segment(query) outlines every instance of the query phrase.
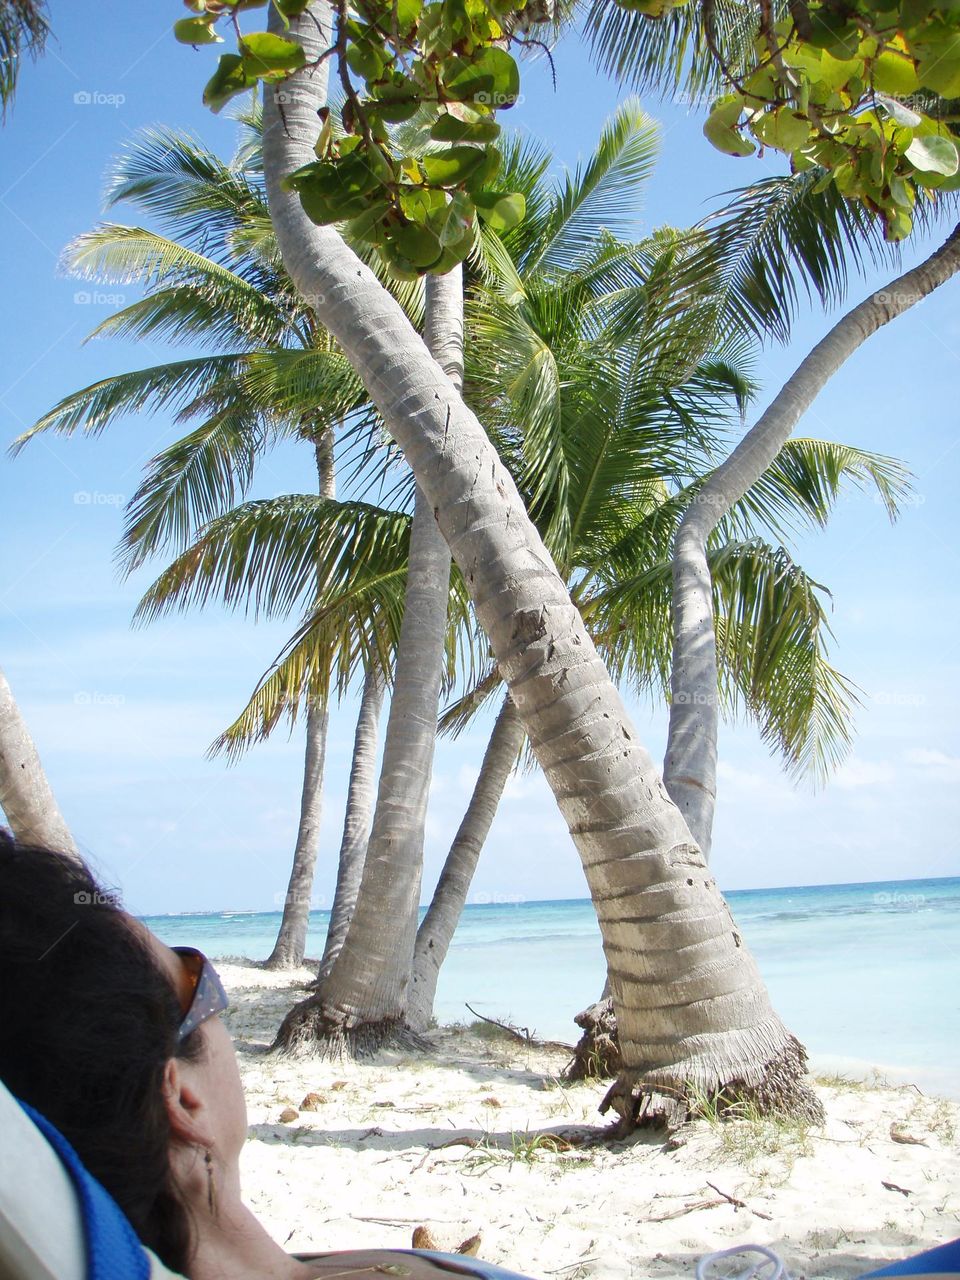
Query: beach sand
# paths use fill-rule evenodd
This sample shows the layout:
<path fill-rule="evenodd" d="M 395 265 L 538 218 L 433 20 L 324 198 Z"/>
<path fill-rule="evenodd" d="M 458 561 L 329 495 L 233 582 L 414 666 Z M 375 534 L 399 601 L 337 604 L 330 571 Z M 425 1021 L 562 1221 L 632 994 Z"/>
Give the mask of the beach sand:
<path fill-rule="evenodd" d="M 791 1277 L 849 1277 L 960 1235 L 960 1103 L 925 1096 L 916 1089 L 837 1079 L 816 1084 L 828 1116 L 826 1126 L 807 1129 L 746 1120 L 716 1125 L 700 1119 L 667 1143 L 662 1135 L 640 1135 L 626 1142 L 601 1141 L 605 1120 L 596 1112 L 606 1084 L 561 1085 L 564 1052 L 529 1048 L 504 1036 L 448 1027 L 433 1033 L 435 1049 L 426 1056 L 384 1053 L 369 1061 L 284 1061 L 265 1053 L 279 1022 L 316 969 L 277 976 L 248 963 L 217 964 L 233 1003 L 225 1018 L 235 1040 L 249 1109 L 250 1131 L 242 1162 L 245 1198 L 276 1239 L 291 1253 L 367 1247 L 410 1247 L 414 1228 L 425 1225 L 441 1250 L 480 1233 L 480 1256 L 540 1280 L 690 1276 L 703 1253 L 747 1242 L 767 1244 L 781 1254 Z M 301 1107 L 312 1092 L 314 1110 Z"/>

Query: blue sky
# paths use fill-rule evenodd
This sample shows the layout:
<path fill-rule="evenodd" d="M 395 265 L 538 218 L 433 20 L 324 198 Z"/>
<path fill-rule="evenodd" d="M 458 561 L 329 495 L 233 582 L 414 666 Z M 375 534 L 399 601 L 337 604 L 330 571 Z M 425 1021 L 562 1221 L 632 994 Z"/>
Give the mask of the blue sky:
<path fill-rule="evenodd" d="M 209 610 L 132 631 L 130 616 L 150 573 L 121 582 L 112 563 L 125 500 L 134 492 L 143 463 L 177 435 L 171 421 L 159 415 L 132 417 L 99 439 L 38 440 L 16 459 L 0 455 L 0 489 L 5 535 L 0 546 L 0 659 L 33 731 L 58 798 L 83 848 L 137 911 L 158 912 L 229 907 L 271 909 L 285 888 L 299 801 L 301 742 L 281 732 L 234 768 L 203 758 L 207 745 L 234 715 L 282 645 L 288 627 Z M 713 867 L 725 888 L 960 874 L 956 834 L 960 785 L 960 610 L 954 577 L 960 425 L 960 313 L 956 281 L 871 340 L 823 393 L 799 430 L 901 456 L 915 472 L 915 495 L 893 529 L 872 496 L 850 493 L 826 533 L 808 536 L 794 549 L 805 568 L 834 591 L 835 661 L 864 691 L 854 755 L 822 792 L 791 785 L 749 724 L 723 727 Z M 180 5 L 53 0 L 54 38 L 42 62 L 24 67 L 18 100 L 0 135 L 0 258 L 4 303 L 0 317 L 0 437 L 5 445 L 64 394 L 109 374 L 169 358 L 162 344 L 82 341 L 87 331 L 134 293 L 72 280 L 57 269 L 62 247 L 99 218 L 103 176 L 112 156 L 143 126 L 160 123 L 189 129 L 228 155 L 235 126 L 204 111 L 198 99 L 214 57 L 176 45 L 169 31 Z M 585 886 L 578 858 L 542 778 L 530 773 L 512 780 L 477 873 L 473 901 L 584 896 Z M 645 227 L 691 223 L 709 209 L 711 197 L 769 172 L 766 160 L 731 160 L 711 150 L 689 105 L 649 97 L 643 105 L 662 122 L 662 158 L 639 213 Z M 571 39 L 556 52 L 557 92 L 543 64 L 526 70 L 523 98 L 508 122 L 543 139 L 565 166 L 588 154 L 621 92 L 594 72 L 583 49 Z M 427 834 L 425 887 L 434 879 L 469 796 L 490 723 L 439 747 Z M 333 716 L 316 905 L 329 904 L 352 739 L 354 704 Z M 832 320 L 812 306 L 798 323 L 790 350 L 770 349 L 760 357 L 761 407 Z M 264 496 L 313 486 L 310 455 L 290 447 L 265 462 L 255 492 Z M 662 755 L 666 719 L 662 708 L 634 705 L 638 727 L 656 759 Z M 853 301 L 893 273 L 890 267 L 851 288 Z M 904 265 L 925 256 L 934 242 L 919 239 L 904 251 Z"/>

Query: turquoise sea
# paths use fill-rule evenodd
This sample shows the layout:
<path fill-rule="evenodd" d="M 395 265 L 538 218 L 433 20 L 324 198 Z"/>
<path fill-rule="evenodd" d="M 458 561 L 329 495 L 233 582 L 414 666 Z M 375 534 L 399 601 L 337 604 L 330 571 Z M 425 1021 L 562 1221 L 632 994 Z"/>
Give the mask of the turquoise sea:
<path fill-rule="evenodd" d="M 960 1096 L 960 878 L 732 891 L 727 899 L 760 965 L 778 1013 L 809 1049 L 814 1067 L 859 1076 L 877 1068 L 893 1082 L 912 1081 L 926 1091 Z M 473 1020 L 466 1006 L 531 1029 L 540 1036 L 572 1042 L 579 1033 L 571 1017 L 598 997 L 605 977 L 599 930 L 588 899 L 553 901 L 509 901 L 467 905 L 441 976 L 436 1010 L 439 1021 Z M 195 944 L 212 957 L 264 958 L 271 950 L 280 914 L 226 912 L 154 917 L 146 921 L 167 943 Z M 327 912 L 312 912 L 307 954 L 318 956 L 322 949 Z"/>

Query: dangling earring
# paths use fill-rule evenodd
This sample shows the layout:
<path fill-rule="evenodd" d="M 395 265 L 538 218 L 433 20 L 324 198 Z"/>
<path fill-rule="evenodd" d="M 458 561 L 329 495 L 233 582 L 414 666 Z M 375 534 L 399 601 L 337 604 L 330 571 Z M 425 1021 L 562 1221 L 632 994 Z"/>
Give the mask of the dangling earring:
<path fill-rule="evenodd" d="M 211 1214 L 215 1214 L 217 1201 L 213 1161 L 212 1153 L 210 1149 L 205 1149 L 204 1160 L 206 1168 L 208 1183 L 208 1206 Z"/>

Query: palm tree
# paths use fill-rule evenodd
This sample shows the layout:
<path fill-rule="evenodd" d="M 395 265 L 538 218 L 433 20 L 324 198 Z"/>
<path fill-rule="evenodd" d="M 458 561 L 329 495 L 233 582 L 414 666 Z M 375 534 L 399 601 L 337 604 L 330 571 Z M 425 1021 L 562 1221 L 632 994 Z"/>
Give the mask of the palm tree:
<path fill-rule="evenodd" d="M 4 114 L 12 100 L 16 89 L 21 64 L 24 55 L 36 56 L 43 50 L 49 31 L 45 3 L 41 0 L 0 0 L 0 117 Z"/>
<path fill-rule="evenodd" d="M 500 449 L 608 667 L 638 690 L 666 700 L 670 697 L 670 546 L 691 496 L 699 494 L 715 452 L 710 425 L 750 394 L 749 382 L 710 348 L 725 328 L 723 277 L 700 276 L 708 305 L 690 306 L 688 248 L 694 237 L 664 232 L 640 245 L 618 243 L 592 223 L 587 195 L 617 130 L 610 128 L 587 169 L 550 198 L 523 183 L 523 175 L 550 163 L 529 147 L 509 149 L 504 167 L 511 189 L 524 189 L 532 214 L 507 240 L 508 265 L 502 258 L 467 310 L 471 377 L 467 387 Z M 816 586 L 782 547 L 768 544 L 762 534 L 783 538 L 790 520 L 824 522 L 844 480 L 876 484 L 894 515 L 906 472 L 893 460 L 821 441 L 800 441 L 721 527 L 710 549 L 718 614 L 724 639 L 717 685 L 731 711 L 742 702 L 793 771 L 821 775 L 850 747 L 851 686 L 827 661 L 825 612 Z M 466 817 L 452 845 L 431 905 L 418 933 L 411 1019 L 418 1028 L 429 1024 L 437 976 L 461 912 L 485 835 L 524 736 L 509 694 L 502 706 Z M 494 670 L 448 716 L 457 729 L 501 684 Z M 638 141 L 650 142 L 653 126 L 639 113 L 632 119 Z M 609 219 L 609 192 L 602 190 L 597 203 Z M 571 245 L 569 223 L 575 209 L 579 226 Z"/>
<path fill-rule="evenodd" d="M 377 801 L 354 912 L 341 948 L 315 994 L 285 1019 L 280 1034 L 287 1048 L 320 1040 L 334 1054 L 347 1048 L 354 1053 L 392 1043 L 412 1043 L 406 1016 L 420 891 L 425 824 L 435 742 L 450 583 L 451 557 L 428 500 L 418 485 L 412 522 L 403 614 Z M 454 387 L 462 384 L 463 334 L 463 290 L 461 269 L 457 267 L 445 275 L 430 277 L 425 284 L 425 341 Z"/>
<path fill-rule="evenodd" d="M 576 842 L 599 916 L 621 1035 L 624 1068 L 607 1101 L 631 1127 L 642 1113 L 681 1113 L 693 1088 L 712 1094 L 730 1085 L 762 1106 L 817 1113 L 819 1108 L 801 1081 L 806 1054 L 773 1011 L 758 971 L 693 839 L 634 729 L 550 554 L 528 517 L 516 487 L 478 421 L 453 389 L 406 318 L 333 229 L 310 223 L 296 196 L 283 188 L 284 177 L 312 159 L 317 109 L 325 103 L 329 9 L 317 4 L 289 27 L 307 54 L 305 68 L 283 85 L 283 111 L 269 93 L 265 109 L 264 166 L 271 215 L 285 264 L 301 292 L 323 295 L 322 317 L 359 374 L 429 499 L 458 564 L 537 757 Z"/>
<path fill-rule="evenodd" d="M 4 673 L 0 669 L 0 806 L 17 838 L 24 843 L 41 845 L 76 856 L 76 845 L 54 797 L 34 743 Z"/>
<path fill-rule="evenodd" d="M 257 459 L 273 441 L 289 436 L 308 442 L 317 459 L 320 501 L 335 509 L 333 430 L 344 418 L 369 428 L 365 394 L 351 369 L 335 350 L 307 304 L 297 297 L 279 262 L 261 190 L 236 164 L 228 165 L 182 134 L 150 131 L 117 162 L 107 194 L 110 206 L 129 199 L 172 230 L 173 238 L 138 227 L 105 224 L 71 244 L 66 259 L 79 273 L 144 284 L 147 296 L 101 323 L 96 334 L 153 334 L 214 347 L 216 353 L 106 379 L 67 398 L 41 419 L 25 439 L 41 429 L 100 431 L 123 414 L 149 403 L 177 405 L 181 421 L 199 417 L 201 425 L 154 459 L 128 510 L 122 552 L 128 570 L 163 550 L 188 545 L 193 530 L 230 507 L 252 481 Z M 288 967 L 302 963 L 319 829 L 330 659 L 314 668 L 307 694 L 305 763 L 298 834 L 280 930 L 268 967 Z M 311 380 L 310 411 L 290 408 L 303 378 Z M 318 569 L 315 598 L 323 594 L 322 569 Z M 274 398 L 263 396 L 265 380 Z M 223 355 L 227 341 L 235 350 Z"/>
<path fill-rule="evenodd" d="M 6 678 L 0 670 L 0 805 L 18 839 L 76 853 L 75 844 L 54 797 L 34 743 Z M 48 32 L 45 4 L 40 0 L 0 0 L 0 119 L 4 115 L 14 96 L 23 53 L 36 54 L 42 51 Z"/>

